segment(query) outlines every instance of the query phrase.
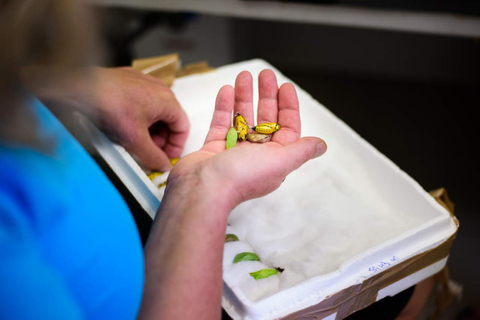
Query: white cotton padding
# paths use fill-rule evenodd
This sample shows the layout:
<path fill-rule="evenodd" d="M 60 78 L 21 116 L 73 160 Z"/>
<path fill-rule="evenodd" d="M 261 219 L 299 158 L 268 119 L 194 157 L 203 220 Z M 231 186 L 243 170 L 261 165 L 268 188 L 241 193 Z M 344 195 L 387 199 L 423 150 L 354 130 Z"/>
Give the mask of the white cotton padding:
<path fill-rule="evenodd" d="M 242 261 L 235 263 L 233 262 L 236 255 L 245 252 L 254 252 L 252 248 L 249 245 L 242 241 L 234 241 L 225 243 L 223 259 L 223 275 L 229 279 L 229 285 L 234 286 L 238 286 L 250 300 L 254 301 L 269 294 L 273 293 L 279 289 L 280 280 L 278 275 L 273 275 L 264 279 L 255 280 L 249 273 L 265 269 L 270 269 L 272 268 L 258 261 Z M 232 230 L 227 227 L 227 233 Z"/>
<path fill-rule="evenodd" d="M 251 246 L 250 246 L 246 243 L 242 241 L 234 241 L 232 242 L 228 242 L 224 244 L 223 264 L 224 272 L 227 274 L 232 267 L 234 258 L 237 254 L 244 252 L 253 252 L 253 250 Z"/>
<path fill-rule="evenodd" d="M 265 269 L 270 269 L 268 266 L 258 261 L 243 261 L 241 262 L 235 263 L 228 274 L 229 280 L 229 285 L 234 286 L 238 286 L 242 291 L 251 301 L 255 301 L 263 297 L 278 291 L 280 283 L 278 275 L 272 275 L 266 278 L 255 280 L 249 273 Z"/>

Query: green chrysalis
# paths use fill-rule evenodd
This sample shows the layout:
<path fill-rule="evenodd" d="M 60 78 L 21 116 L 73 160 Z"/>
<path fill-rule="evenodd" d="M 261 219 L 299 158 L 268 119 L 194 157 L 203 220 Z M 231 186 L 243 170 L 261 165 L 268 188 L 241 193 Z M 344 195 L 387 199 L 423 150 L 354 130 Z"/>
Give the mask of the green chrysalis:
<path fill-rule="evenodd" d="M 225 243 L 230 242 L 239 241 L 238 237 L 234 234 L 226 234 L 225 237 Z"/>
<path fill-rule="evenodd" d="M 226 138 L 226 149 L 229 149 L 235 147 L 238 138 L 238 134 L 235 128 L 231 127 L 228 132 Z"/>
<path fill-rule="evenodd" d="M 233 261 L 233 263 L 237 263 L 243 261 L 260 261 L 259 257 L 254 253 L 250 252 L 243 252 L 236 255 Z"/>
<path fill-rule="evenodd" d="M 263 269 L 258 271 L 249 273 L 255 280 L 263 279 L 276 274 L 279 272 L 275 269 Z"/>

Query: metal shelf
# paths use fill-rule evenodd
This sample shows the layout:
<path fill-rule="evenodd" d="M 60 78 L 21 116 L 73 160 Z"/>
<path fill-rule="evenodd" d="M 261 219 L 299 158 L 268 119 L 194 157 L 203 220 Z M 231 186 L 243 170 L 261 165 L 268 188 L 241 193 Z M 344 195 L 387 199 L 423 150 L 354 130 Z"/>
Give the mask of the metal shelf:
<path fill-rule="evenodd" d="M 162 1 L 154 0 L 89 0 L 93 5 L 125 7 L 140 9 L 156 10 L 180 12 L 196 12 L 204 14 L 256 19 L 315 24 L 322 24 L 399 31 L 466 37 L 480 37 L 480 18 L 472 16 L 458 14 L 376 9 L 365 8 L 345 7 L 334 5 L 307 4 L 260 1 L 253 2 L 236 0 L 166 0 Z"/>

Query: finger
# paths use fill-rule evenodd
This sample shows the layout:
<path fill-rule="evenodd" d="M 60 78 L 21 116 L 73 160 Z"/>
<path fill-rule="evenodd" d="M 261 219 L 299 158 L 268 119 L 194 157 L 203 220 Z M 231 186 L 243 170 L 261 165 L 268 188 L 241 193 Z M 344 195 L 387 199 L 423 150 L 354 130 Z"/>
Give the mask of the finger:
<path fill-rule="evenodd" d="M 149 132 L 151 137 L 154 142 L 158 147 L 163 149 L 165 146 L 167 142 L 168 136 L 168 128 L 166 124 L 160 121 L 153 124 L 149 127 Z"/>
<path fill-rule="evenodd" d="M 168 132 L 167 143 L 163 149 L 168 156 L 172 158 L 180 157 L 181 153 L 182 152 L 189 134 L 190 124 L 187 116 L 183 109 L 180 109 L 180 113 L 175 121 L 167 123 L 168 128 Z"/>
<path fill-rule="evenodd" d="M 244 116 L 247 121 L 249 126 L 253 126 L 254 122 L 253 109 L 253 79 L 251 74 L 247 71 L 242 71 L 237 77 L 235 83 L 235 94 L 234 111 L 234 115 L 238 112 Z"/>
<path fill-rule="evenodd" d="M 190 125 L 188 118 L 184 110 L 180 106 L 175 98 L 174 103 L 165 104 L 169 107 L 163 109 L 164 112 L 159 112 L 157 116 L 157 123 L 152 125 L 149 129 L 159 129 L 157 132 L 160 136 L 153 134 L 152 130 L 150 132 L 155 143 L 162 148 L 167 155 L 171 158 L 179 157 L 183 149 L 189 133 Z M 159 145 L 158 142 L 162 142 L 160 138 L 164 139 L 164 145 Z"/>
<path fill-rule="evenodd" d="M 157 170 L 163 172 L 169 171 L 171 168 L 171 166 L 168 155 L 154 143 L 149 134 L 147 130 L 145 133 L 138 137 L 138 141 L 132 144 L 130 148 L 126 149 L 130 152 L 136 155 L 144 165 L 153 170 Z"/>
<path fill-rule="evenodd" d="M 169 133 L 168 137 L 167 142 L 163 149 L 169 158 L 175 158 L 180 157 L 181 154 L 184 148 L 186 140 L 187 140 L 189 131 L 186 131 L 176 132 L 172 130 Z"/>
<path fill-rule="evenodd" d="M 301 133 L 301 129 L 299 109 L 299 104 L 295 88 L 292 84 L 286 83 L 280 87 L 278 95 L 278 122 L 280 126 L 280 130 L 273 135 L 272 140 L 273 141 L 286 145 L 294 142 L 298 140 Z"/>
<path fill-rule="evenodd" d="M 181 153 L 183 150 L 186 141 L 188 137 L 189 130 L 188 126 L 185 130 L 182 125 L 182 130 L 178 132 L 172 130 L 176 127 L 173 124 L 170 128 L 166 123 L 161 122 L 157 122 L 150 127 L 149 131 L 151 138 L 156 146 L 160 148 L 166 153 L 169 158 L 175 158 L 180 157 Z"/>
<path fill-rule="evenodd" d="M 259 100 L 257 114 L 257 124 L 268 122 L 277 122 L 278 110 L 278 86 L 277 82 L 276 77 L 273 71 L 267 69 L 262 71 L 259 75 Z"/>
<path fill-rule="evenodd" d="M 285 169 L 284 176 L 286 176 L 293 171 L 297 169 L 302 165 L 308 161 L 314 158 L 318 157 L 322 155 L 326 152 L 327 148 L 326 143 L 322 139 L 314 137 L 306 137 L 299 139 L 295 142 L 288 145 L 284 148 L 285 154 Z"/>
<path fill-rule="evenodd" d="M 210 126 L 210 128 L 205 141 L 205 144 L 211 141 L 218 140 L 225 140 L 226 135 L 229 129 L 232 125 L 232 111 L 234 103 L 234 90 L 232 86 L 226 85 L 221 88 L 216 98 L 215 108 Z"/>

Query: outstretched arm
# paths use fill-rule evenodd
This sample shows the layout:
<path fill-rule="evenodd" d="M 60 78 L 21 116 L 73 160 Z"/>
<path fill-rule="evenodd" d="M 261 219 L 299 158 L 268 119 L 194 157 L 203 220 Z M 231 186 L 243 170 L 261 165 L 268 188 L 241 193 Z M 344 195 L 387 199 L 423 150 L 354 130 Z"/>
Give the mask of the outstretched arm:
<path fill-rule="evenodd" d="M 139 317 L 143 319 L 220 319 L 220 304 L 222 289 L 222 259 L 224 238 L 228 215 L 233 208 L 244 201 L 265 195 L 278 188 L 285 177 L 307 161 L 323 154 L 327 150 L 323 140 L 313 137 L 300 138 L 300 122 L 297 97 L 293 85 L 285 84 L 278 88 L 274 72 L 265 69 L 259 76 L 259 91 L 258 118 L 260 122 L 279 122 L 281 129 L 273 135 L 272 141 L 262 144 L 255 144 L 247 141 L 239 143 L 235 148 L 225 150 L 225 137 L 232 123 L 232 114 L 237 111 L 244 115 L 249 123 L 253 123 L 252 78 L 248 72 L 242 72 L 236 79 L 235 89 L 230 86 L 223 86 L 218 94 L 211 126 L 202 149 L 181 159 L 171 172 L 165 195 L 158 212 L 145 249 L 146 273 L 144 295 Z"/>

